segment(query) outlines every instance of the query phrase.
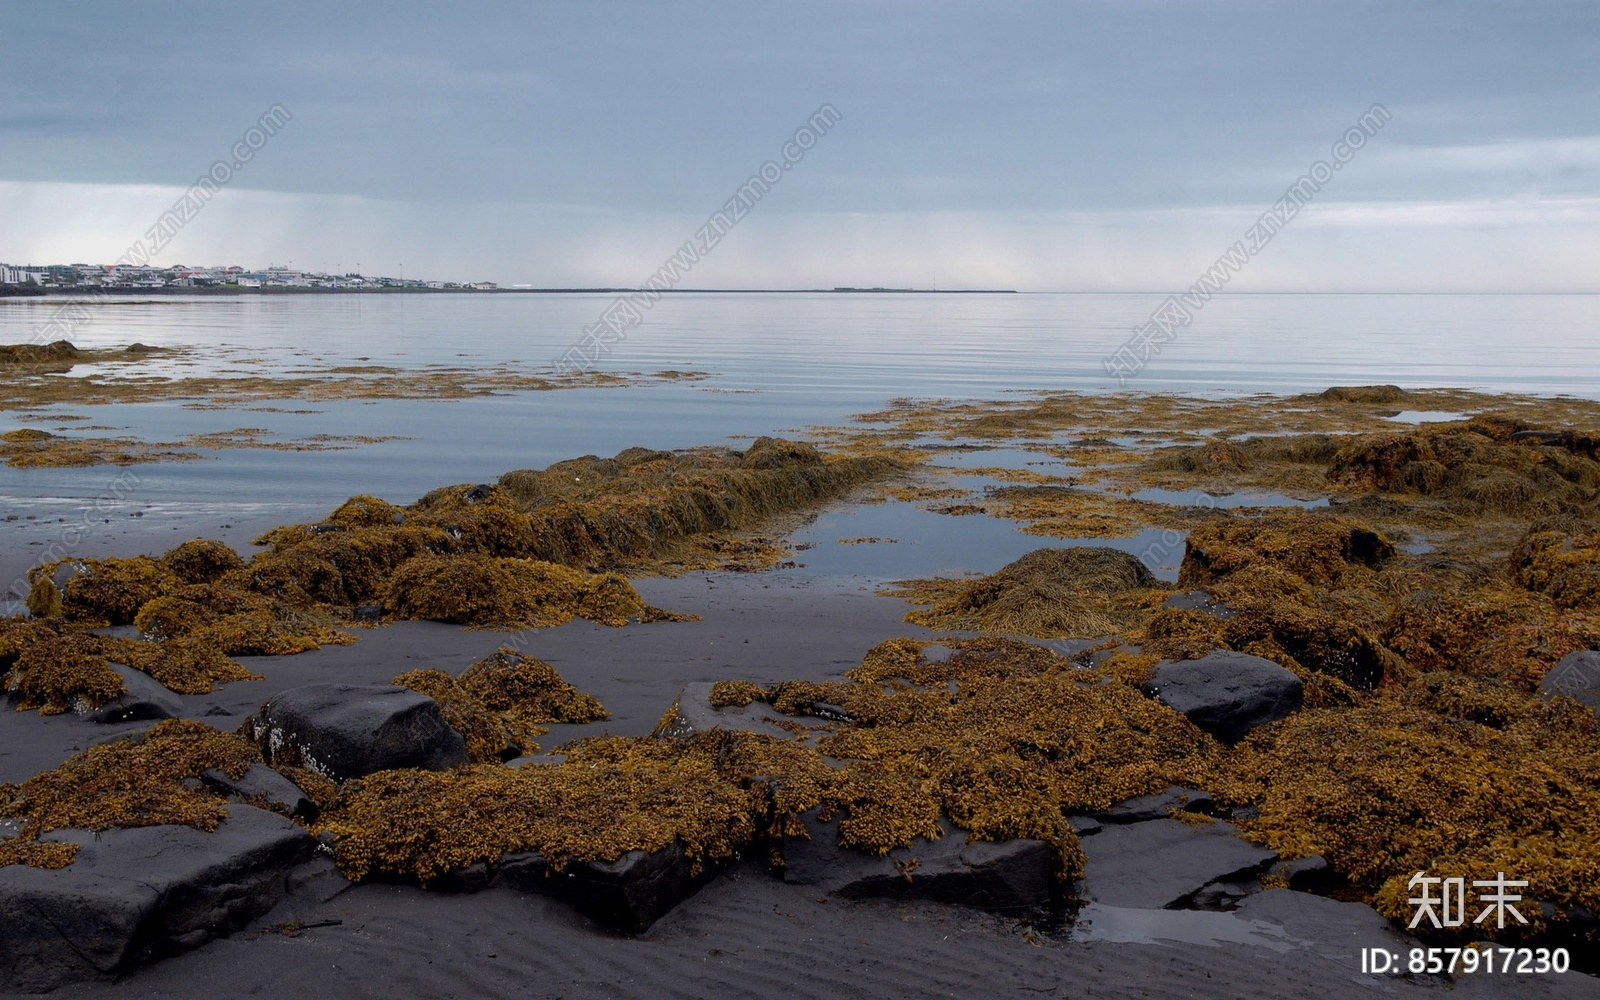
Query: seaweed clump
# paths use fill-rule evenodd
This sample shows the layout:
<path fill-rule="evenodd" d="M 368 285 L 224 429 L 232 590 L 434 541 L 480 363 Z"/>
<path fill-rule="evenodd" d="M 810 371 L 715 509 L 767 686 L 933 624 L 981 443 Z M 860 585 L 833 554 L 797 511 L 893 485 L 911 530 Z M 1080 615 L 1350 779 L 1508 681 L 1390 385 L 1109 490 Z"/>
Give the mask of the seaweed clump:
<path fill-rule="evenodd" d="M 385 604 L 400 616 L 495 628 L 541 628 L 561 625 L 579 616 L 609 626 L 624 626 L 630 621 L 686 620 L 682 616 L 647 605 L 625 578 L 609 573 L 591 575 L 562 565 L 529 559 L 460 555 L 456 556 L 419 556 L 401 565 L 389 582 Z"/>
<path fill-rule="evenodd" d="M 82 623 L 54 618 L 30 621 L 12 618 L 0 621 L 0 680 L 20 710 L 36 710 L 45 715 L 89 711 L 126 692 L 124 681 L 111 667 L 112 662 L 141 671 L 180 695 L 210 693 L 219 684 L 258 677 L 232 660 L 213 642 L 193 636 L 137 639 L 98 635 Z"/>
<path fill-rule="evenodd" d="M 746 847 L 806 834 L 798 815 L 814 808 L 825 818 L 838 817 L 841 845 L 877 854 L 942 834 L 941 815 L 975 839 L 1039 838 L 1055 846 L 1064 878 L 1081 876 L 1083 859 L 1066 813 L 1106 808 L 1116 801 L 1199 780 L 1221 752 L 1213 740 L 1175 712 L 1132 688 L 1031 644 L 1004 639 L 950 640 L 951 656 L 930 662 L 920 641 L 900 638 L 875 646 L 845 681 L 823 684 L 786 683 L 763 689 L 747 682 L 720 686 L 722 698 L 764 700 L 781 712 L 827 719 L 793 740 L 718 729 L 685 737 L 603 738 L 568 744 L 563 763 L 515 768 L 478 764 L 453 772 L 391 771 L 349 782 L 321 820 L 320 831 L 334 834 L 336 861 L 350 878 L 399 877 L 434 884 L 467 865 L 495 862 L 508 853 L 534 850 L 558 866 L 571 859 L 610 860 L 630 850 L 655 851 L 676 842 L 697 861 L 723 859 Z"/>
<path fill-rule="evenodd" d="M 995 632 L 1044 638 L 1085 638 L 1123 633 L 1149 616 L 1143 606 L 1159 584 L 1139 558 L 1121 550 L 1103 547 L 1038 548 L 992 574 L 973 580 L 931 580 L 905 586 L 894 592 L 928 608 L 907 613 L 905 621 L 933 628 Z"/>
<path fill-rule="evenodd" d="M 509 553 L 593 570 L 641 565 L 653 571 L 722 567 L 728 564 L 723 533 L 747 528 L 777 516 L 792 513 L 904 469 L 903 463 L 880 453 L 858 456 L 825 454 L 809 444 L 765 437 L 754 440 L 744 452 L 727 449 L 700 449 L 679 454 L 630 448 L 611 459 L 588 457 L 557 463 L 544 470 L 518 470 L 502 476 L 498 483 L 527 513 L 528 549 Z M 775 557 L 758 549 L 744 556 L 759 565 Z"/>
<path fill-rule="evenodd" d="M 393 614 L 488 626 L 521 627 L 563 623 L 576 615 L 611 624 L 670 617 L 644 605 L 617 572 L 638 569 L 651 573 L 718 567 L 768 565 L 782 554 L 768 541 L 735 538 L 728 534 L 775 516 L 793 512 L 900 468 L 887 458 L 827 456 L 806 444 L 759 438 L 748 450 L 704 449 L 683 453 L 629 449 L 608 460 L 591 456 L 504 474 L 498 484 L 459 485 L 433 490 L 405 509 L 365 495 L 351 498 L 319 525 L 282 527 L 261 537 L 267 548 L 242 571 L 248 587 L 292 602 L 340 606 L 379 601 Z"/>
<path fill-rule="evenodd" d="M 1562 440 L 1587 441 L 1587 436 L 1533 431 L 1521 419 L 1485 414 L 1464 423 L 1439 425 L 1406 433 L 1362 436 L 1340 449 L 1327 470 L 1328 481 L 1341 486 L 1401 495 L 1435 497 L 1457 515 L 1480 516 L 1485 512 L 1534 517 L 1575 512 L 1593 499 L 1600 487 L 1600 464 L 1583 448 L 1565 447 Z"/>
<path fill-rule="evenodd" d="M 70 341 L 60 340 L 46 344 L 14 344 L 0 345 L 0 365 L 8 366 L 57 365 L 63 362 L 73 362 L 82 357 L 82 353 Z"/>
<path fill-rule="evenodd" d="M 254 747 L 246 740 L 193 721 L 165 720 L 144 734 L 89 748 L 57 767 L 17 784 L 0 784 L 0 816 L 20 822 L 19 836 L 0 852 L 0 866 L 17 863 L 59 868 L 70 862 L 77 846 L 37 841 L 45 833 L 68 828 L 98 831 L 110 829 L 175 824 L 213 831 L 227 814 L 222 798 L 192 780 L 208 769 L 217 769 L 236 779 L 260 760 Z"/>
<path fill-rule="evenodd" d="M 583 693 L 564 680 L 549 664 L 503 647 L 454 678 L 442 671 L 430 669 L 411 671 L 396 677 L 391 683 L 409 688 L 436 699 L 450 725 L 465 737 L 469 754 L 474 763 L 504 760 L 539 750 L 536 738 L 546 731 L 544 723 L 586 723 L 610 718 L 598 699 Z"/>
<path fill-rule="evenodd" d="M 1434 688 L 1422 700 L 1450 710 L 1445 716 L 1396 699 L 1377 699 L 1353 709 L 1305 711 L 1251 733 L 1228 757 L 1210 788 L 1221 800 L 1258 807 L 1260 815 L 1244 822 L 1249 836 L 1288 856 L 1322 855 L 1346 879 L 1355 893 L 1392 918 L 1410 917 L 1408 880 L 1418 871 L 1472 881 L 1501 872 L 1529 883 L 1523 894 L 1537 904 L 1520 907 L 1530 926 L 1467 925 L 1462 931 L 1506 941 L 1565 924 L 1579 909 L 1594 913 L 1600 906 L 1600 871 L 1593 862 L 1600 850 L 1600 720 L 1575 702 L 1537 703 L 1523 695 L 1524 707 L 1511 710 L 1503 692 L 1484 702 L 1482 688 L 1467 698 L 1480 704 L 1463 713 L 1452 704 L 1459 696 Z M 1498 726 L 1460 718 L 1487 708 Z M 1542 912 L 1538 902 L 1551 904 L 1553 912 Z"/>
<path fill-rule="evenodd" d="M 162 556 L 162 562 L 182 583 L 192 585 L 213 583 L 228 574 L 243 568 L 244 560 L 229 546 L 215 540 L 199 539 L 182 543 Z"/>
<path fill-rule="evenodd" d="M 1388 619 L 1382 625 L 1383 641 L 1417 671 L 1448 672 L 1512 685 L 1526 693 L 1533 690 L 1556 662 L 1568 653 L 1600 644 L 1600 615 L 1560 607 L 1546 595 L 1525 590 L 1499 576 L 1481 580 L 1463 580 L 1459 574 L 1435 570 L 1431 577 L 1398 598 Z"/>
<path fill-rule="evenodd" d="M 713 684 L 708 696 L 709 705 L 716 708 L 733 707 L 743 707 L 765 698 L 767 690 L 751 681 L 729 681 L 723 680 Z"/>
<path fill-rule="evenodd" d="M 1179 587 L 1202 587 L 1222 604 L 1222 612 L 1206 609 L 1162 609 L 1146 624 L 1142 637 L 1145 651 L 1178 658 L 1195 657 L 1220 647 L 1269 658 L 1299 673 L 1311 685 L 1308 697 L 1348 701 L 1351 690 L 1370 690 L 1388 679 L 1404 680 L 1412 674 L 1405 660 L 1382 643 L 1382 629 L 1390 610 L 1380 591 L 1382 571 L 1395 554 L 1393 543 L 1361 522 L 1331 514 L 1297 511 L 1256 518 L 1234 518 L 1191 532 L 1179 576 Z"/>
<path fill-rule="evenodd" d="M 1017 838 L 1043 839 L 1056 849 L 1064 878 L 1080 877 L 1083 857 L 1065 815 L 1108 808 L 1114 802 L 1201 780 L 1217 752 L 1216 743 L 1177 712 L 1097 670 L 1086 670 L 1047 649 L 1025 642 L 997 638 L 944 641 L 951 655 L 930 661 L 923 651 L 932 644 L 899 640 L 877 646 L 849 676 L 854 684 L 830 686 L 828 700 L 843 706 L 852 718 L 816 741 L 820 753 L 849 762 L 827 794 L 843 808 L 841 842 L 881 853 L 909 842 L 906 833 L 942 812 L 972 839 L 1000 841 Z M 772 702 L 781 710 L 786 692 L 780 688 Z M 928 825 L 915 832 L 929 837 Z"/>
<path fill-rule="evenodd" d="M 705 449 L 683 453 L 628 449 L 612 459 L 585 458 L 507 474 L 500 483 L 440 488 L 405 509 L 370 496 L 353 496 L 318 524 L 280 527 L 258 540 L 268 548 L 248 561 L 215 540 L 188 541 L 160 558 L 62 560 L 30 570 L 29 611 L 52 624 L 51 636 L 132 624 L 146 640 L 82 638 L 83 652 L 143 670 L 182 694 L 209 691 L 214 684 L 251 676 L 229 657 L 290 654 L 355 639 L 339 629 L 357 617 L 356 605 L 379 603 L 392 615 L 498 628 L 549 627 L 580 617 L 609 625 L 689 619 L 646 604 L 618 569 L 631 565 L 662 573 L 695 566 L 766 565 L 782 554 L 769 540 L 735 538 L 730 532 L 791 512 L 901 468 L 898 461 L 878 456 L 829 456 L 809 444 L 762 438 L 745 450 Z M 57 643 L 24 662 L 27 683 L 37 682 L 28 702 L 59 711 L 78 701 L 93 705 L 111 695 L 104 665 L 85 660 L 41 666 L 60 651 Z"/>
<path fill-rule="evenodd" d="M 342 872 L 355 882 L 375 877 L 397 877 L 430 885 L 469 865 L 495 862 L 509 853 L 537 852 L 558 870 L 573 860 L 612 860 L 631 850 L 653 852 L 677 843 L 699 864 L 726 859 L 754 837 L 759 795 L 732 779 L 734 749 L 757 739 L 746 734 L 713 734 L 684 741 L 613 738 L 588 741 L 569 747 L 567 761 L 559 765 L 513 768 L 479 763 L 449 772 L 406 770 L 381 772 L 347 783 L 337 801 L 319 818 L 318 831 L 335 835 L 335 857 Z"/>
<path fill-rule="evenodd" d="M 122 678 L 110 668 L 94 637 L 78 633 L 61 633 L 46 623 L 9 619 L 0 622 L 0 684 L 15 702 L 18 710 L 37 710 L 43 715 L 54 715 L 77 709 L 97 707 L 126 692 Z"/>
<path fill-rule="evenodd" d="M 1508 557 L 1512 579 L 1521 587 L 1548 596 L 1560 609 L 1600 608 L 1600 533 L 1592 522 L 1586 525 L 1569 525 L 1573 530 L 1564 530 L 1554 525 L 1534 525 Z"/>

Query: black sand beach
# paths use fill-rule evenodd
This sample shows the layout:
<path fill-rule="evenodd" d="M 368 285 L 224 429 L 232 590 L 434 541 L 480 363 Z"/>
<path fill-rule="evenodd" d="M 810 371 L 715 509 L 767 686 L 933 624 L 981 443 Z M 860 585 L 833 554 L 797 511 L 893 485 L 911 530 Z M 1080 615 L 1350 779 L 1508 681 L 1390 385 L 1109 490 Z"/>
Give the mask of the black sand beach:
<path fill-rule="evenodd" d="M 303 865 L 290 898 L 241 933 L 133 972 L 116 983 L 78 983 L 52 994 L 85 998 L 247 996 L 650 998 L 669 997 L 1101 996 L 1106 997 L 1280 996 L 1376 997 L 1410 995 L 1600 997 L 1600 984 L 1588 976 L 1385 977 L 1361 973 L 1358 948 L 1413 946 L 1368 907 L 1282 890 L 1254 897 L 1232 913 L 1086 908 L 1079 928 L 1056 932 L 967 908 L 930 903 L 830 898 L 809 887 L 784 884 L 755 859 L 737 863 L 638 937 L 611 932 L 559 902 L 503 889 L 456 895 L 380 883 L 350 886 L 324 858 Z M 679 579 L 639 581 L 642 595 L 661 606 L 697 608 L 705 621 L 610 629 L 582 621 L 532 634 L 529 651 L 549 661 L 581 689 L 598 694 L 613 713 L 610 722 L 551 728 L 547 748 L 582 734 L 646 735 L 684 684 L 735 676 L 760 681 L 830 678 L 856 663 L 862 650 L 887 637 L 925 632 L 902 622 L 902 601 L 796 579 L 744 574 L 696 574 Z M 508 634 L 423 622 L 404 622 L 362 632 L 359 643 L 286 657 L 243 659 L 267 678 L 184 699 L 185 714 L 222 729 L 232 729 L 275 690 L 329 679 L 380 684 L 402 671 L 430 664 L 455 672 L 509 640 Z M 0 715 L 0 782 L 23 780 L 90 744 L 149 727 L 147 721 L 113 727 L 10 711 Z"/>

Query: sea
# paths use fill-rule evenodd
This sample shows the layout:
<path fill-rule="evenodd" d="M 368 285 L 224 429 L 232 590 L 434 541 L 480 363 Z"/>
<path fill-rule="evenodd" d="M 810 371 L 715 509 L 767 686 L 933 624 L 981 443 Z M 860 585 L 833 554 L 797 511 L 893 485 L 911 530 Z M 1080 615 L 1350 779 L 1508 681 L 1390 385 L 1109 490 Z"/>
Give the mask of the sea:
<path fill-rule="evenodd" d="M 502 473 L 587 454 L 610 455 L 633 445 L 667 449 L 803 433 L 906 398 L 1000 399 L 1042 389 L 1218 395 L 1301 392 L 1338 384 L 1389 383 L 1600 398 L 1600 294 L 1221 294 L 1202 304 L 1138 372 L 1118 381 L 1104 364 L 1166 300 L 1160 293 L 1093 294 L 832 292 L 792 293 L 685 292 L 662 296 L 597 366 L 616 373 L 698 372 L 702 378 L 609 388 L 507 393 L 466 399 L 287 401 L 270 413 L 258 402 L 234 409 L 195 409 L 175 401 L 57 409 L 119 434 L 162 441 L 250 426 L 287 441 L 319 434 L 389 436 L 397 439 L 333 452 L 222 449 L 197 460 L 117 468 L 0 469 L 0 522 L 6 572 L 71 529 L 80 537 L 72 551 L 91 555 L 113 536 L 224 537 L 265 524 L 313 520 L 358 492 L 405 503 L 442 484 L 494 481 Z M 357 294 L 170 296 L 88 301 L 70 338 L 81 349 L 134 344 L 192 347 L 178 362 L 154 361 L 155 374 L 232 376 L 315 371 L 346 365 L 548 368 L 618 299 L 610 293 Z M 826 509 L 795 537 L 805 548 L 792 571 L 868 581 L 991 569 L 1048 541 L 987 518 L 949 518 L 893 503 Z M 32 342 L 63 299 L 0 299 L 0 343 Z M 0 413 L 0 431 L 53 425 Z M 101 498 L 127 471 L 118 498 L 110 511 Z M 865 545 L 839 544 L 862 536 L 895 540 Z M 1171 578 L 1182 547 L 1157 572 Z M 1150 538 L 1114 542 L 1148 551 Z M 63 377 L 86 377 L 96 368 L 82 365 Z"/>

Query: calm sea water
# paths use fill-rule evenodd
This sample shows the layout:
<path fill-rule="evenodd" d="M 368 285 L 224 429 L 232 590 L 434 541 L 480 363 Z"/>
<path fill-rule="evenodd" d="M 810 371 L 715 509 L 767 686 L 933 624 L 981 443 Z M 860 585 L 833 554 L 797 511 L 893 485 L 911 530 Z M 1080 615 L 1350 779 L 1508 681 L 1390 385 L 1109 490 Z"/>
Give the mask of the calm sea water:
<path fill-rule="evenodd" d="M 285 404 L 322 412 L 302 414 L 193 410 L 174 403 L 62 409 L 149 439 L 170 440 L 199 432 L 261 426 L 290 438 L 320 433 L 404 436 L 407 440 L 327 453 L 232 450 L 201 461 L 137 467 L 137 504 L 170 531 L 202 533 L 241 517 L 303 519 L 361 491 L 405 503 L 438 484 L 492 480 L 506 470 L 633 446 L 682 447 L 839 422 L 901 396 L 989 398 L 1032 389 L 1117 390 L 1100 363 L 1162 299 L 1156 295 L 928 295 L 876 294 L 684 294 L 664 297 L 602 367 L 619 371 L 696 370 L 710 375 L 699 383 L 516 394 L 452 401 L 350 401 Z M 1203 393 L 1286 392 L 1374 382 L 1600 396 L 1600 295 L 1315 295 L 1217 296 L 1128 389 Z M 353 363 L 406 366 L 500 364 L 547 365 L 596 320 L 613 295 L 195 296 L 91 305 L 92 322 L 73 336 L 78 346 L 185 345 L 201 349 L 192 373 L 248 373 Z M 22 516 L 3 530 L 21 540 L 24 526 L 78 515 L 116 473 L 105 468 L 21 470 L 0 467 L 0 505 Z M 984 520 L 936 518 L 921 535 L 873 557 L 909 571 L 970 563 L 971 545 L 938 542 L 951 523 Z M 58 303 L 50 300 L 0 301 L 0 343 L 26 342 Z M 1006 528 L 1007 544 L 984 538 L 985 564 L 1040 543 Z M 876 536 L 895 532 L 827 522 L 816 531 Z M 0 414 L 0 431 L 22 426 Z"/>

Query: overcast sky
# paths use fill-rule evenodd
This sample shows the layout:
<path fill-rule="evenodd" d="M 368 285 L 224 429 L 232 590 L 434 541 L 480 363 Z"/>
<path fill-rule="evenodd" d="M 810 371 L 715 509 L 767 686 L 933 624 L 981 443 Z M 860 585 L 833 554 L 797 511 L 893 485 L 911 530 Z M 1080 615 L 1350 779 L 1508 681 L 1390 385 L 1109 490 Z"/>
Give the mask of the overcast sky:
<path fill-rule="evenodd" d="M 1394 116 L 1233 283 L 1239 290 L 1600 290 L 1600 2 L 1093 2 L 603 3 L 118 3 L 9 4 L 0 18 L 0 261 L 101 262 L 117 258 L 273 105 L 294 116 L 161 251 L 156 262 L 295 266 L 546 286 L 638 285 L 825 103 L 843 116 L 691 273 L 693 287 L 976 286 L 1038 290 L 1161 290 L 1185 287 L 1374 103 Z"/>

